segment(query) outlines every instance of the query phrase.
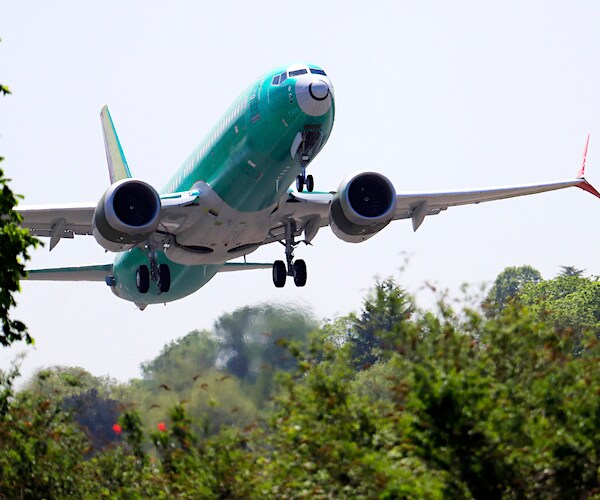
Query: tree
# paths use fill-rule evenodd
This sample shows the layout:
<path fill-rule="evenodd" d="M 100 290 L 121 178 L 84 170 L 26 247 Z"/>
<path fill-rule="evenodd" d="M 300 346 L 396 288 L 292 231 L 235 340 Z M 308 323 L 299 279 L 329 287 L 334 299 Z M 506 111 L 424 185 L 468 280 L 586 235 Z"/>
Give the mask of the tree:
<path fill-rule="evenodd" d="M 142 363 L 141 368 L 143 385 L 152 390 L 157 390 L 162 384 L 167 385 L 171 390 L 178 391 L 185 390 L 193 383 L 193 379 L 214 368 L 216 363 L 219 343 L 214 333 L 206 330 L 194 330 L 186 335 L 165 345 L 160 354 L 152 360 Z"/>
<path fill-rule="evenodd" d="M 25 391 L 38 397 L 57 405 L 65 412 L 72 414 L 74 420 L 86 434 L 92 446 L 91 452 L 95 453 L 116 440 L 116 436 L 112 430 L 112 426 L 117 420 L 122 408 L 121 400 L 122 390 L 114 379 L 107 377 L 97 377 L 82 368 L 57 366 L 38 371 L 25 386 Z"/>
<path fill-rule="evenodd" d="M 525 286 L 522 290 L 520 296 L 522 303 L 528 305 L 541 321 L 544 321 L 558 330 L 570 332 L 581 341 L 587 332 L 596 335 L 600 340 L 600 282 L 598 278 L 585 278 L 575 274 L 559 274 L 556 278 Z M 577 348 L 579 349 L 580 341 Z"/>
<path fill-rule="evenodd" d="M 256 406 L 260 407 L 266 403 L 275 388 L 275 372 L 280 371 L 290 371 L 296 368 L 297 361 L 286 346 L 292 345 L 296 348 L 304 349 L 308 343 L 308 334 L 319 326 L 310 312 L 292 307 L 281 305 L 262 304 L 260 305 L 240 308 L 232 313 L 222 315 L 215 323 L 215 333 L 219 341 L 218 365 L 243 381 Z"/>
<path fill-rule="evenodd" d="M 499 313 L 511 300 L 515 298 L 526 284 L 533 283 L 538 283 L 543 280 L 540 272 L 531 266 L 527 265 L 511 267 L 505 268 L 496 278 L 492 287 L 489 291 L 483 304 L 488 316 L 493 316 Z"/>
<path fill-rule="evenodd" d="M 414 311 L 414 307 L 407 293 L 397 284 L 393 278 L 389 278 L 376 284 L 364 301 L 360 317 L 352 319 L 350 329 L 347 340 L 351 347 L 351 355 L 354 366 L 359 370 L 370 366 L 384 357 L 384 351 L 392 346 L 390 337 L 401 324 L 409 320 Z"/>
<path fill-rule="evenodd" d="M 8 184 L 9 180 L 4 176 L 4 172 L 0 168 L 0 305 L 0 319 L 2 323 L 2 332 L 0 336 L 0 344 L 6 346 L 16 341 L 24 340 L 30 344 L 33 340 L 27 331 L 26 325 L 20 321 L 10 318 L 10 309 L 16 305 L 14 294 L 20 290 L 20 279 L 25 273 L 24 263 L 29 259 L 28 249 L 37 247 L 39 241 L 31 235 L 28 230 L 18 227 L 22 217 L 14 210 L 20 197 L 14 194 Z M 11 94 L 7 87 L 0 84 L 0 91 L 2 95 Z M 1 156 L 0 163 L 5 159 Z"/>
<path fill-rule="evenodd" d="M 307 311 L 286 306 L 263 304 L 261 305 L 244 307 L 223 315 L 215 323 L 215 331 L 220 343 L 218 359 L 228 371 L 241 379 L 256 380 L 262 372 L 271 372 L 278 369 L 288 370 L 294 368 L 296 362 L 286 349 L 280 346 L 278 340 L 283 338 L 287 342 L 298 342 L 306 345 L 309 332 L 316 328 L 317 323 L 313 316 Z"/>
<path fill-rule="evenodd" d="M 561 271 L 560 275 L 563 276 L 569 276 L 582 277 L 582 276 L 585 271 L 585 270 L 577 268 L 574 266 L 559 266 L 561 267 Z"/>

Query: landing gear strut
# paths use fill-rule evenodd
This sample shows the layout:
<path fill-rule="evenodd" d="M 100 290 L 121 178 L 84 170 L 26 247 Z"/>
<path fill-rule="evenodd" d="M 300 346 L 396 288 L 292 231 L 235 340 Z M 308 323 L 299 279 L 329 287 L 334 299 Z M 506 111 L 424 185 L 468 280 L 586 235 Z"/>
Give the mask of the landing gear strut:
<path fill-rule="evenodd" d="M 281 260 L 275 261 L 273 265 L 273 281 L 275 286 L 280 288 L 285 285 L 287 276 L 293 277 L 294 283 L 297 287 L 302 287 L 306 284 L 307 278 L 307 270 L 305 261 L 301 259 L 294 261 L 294 248 L 300 243 L 295 241 L 295 224 L 293 220 L 286 223 L 285 228 L 285 252 L 287 265 Z"/>
<path fill-rule="evenodd" d="M 150 281 L 156 282 L 160 293 L 165 293 L 169 291 L 171 282 L 170 270 L 167 264 L 157 264 L 156 251 L 152 248 L 148 246 L 147 250 L 149 265 L 139 265 L 136 271 L 136 287 L 138 291 L 143 294 L 147 293 L 149 291 Z"/>

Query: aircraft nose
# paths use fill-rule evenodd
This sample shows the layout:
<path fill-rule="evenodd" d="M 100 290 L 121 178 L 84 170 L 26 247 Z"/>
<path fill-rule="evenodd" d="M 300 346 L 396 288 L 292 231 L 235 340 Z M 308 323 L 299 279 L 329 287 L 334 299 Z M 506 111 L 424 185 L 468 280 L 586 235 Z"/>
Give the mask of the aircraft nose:
<path fill-rule="evenodd" d="M 313 80 L 309 86 L 309 92 L 312 98 L 318 101 L 322 101 L 326 99 L 329 94 L 329 87 L 325 81 L 321 80 Z"/>
<path fill-rule="evenodd" d="M 295 87 L 296 98 L 299 106 L 303 112 L 310 116 L 321 116 L 327 113 L 332 108 L 333 96 L 332 89 L 330 83 L 321 78 L 311 78 L 308 74 L 306 78 L 298 78 Z"/>

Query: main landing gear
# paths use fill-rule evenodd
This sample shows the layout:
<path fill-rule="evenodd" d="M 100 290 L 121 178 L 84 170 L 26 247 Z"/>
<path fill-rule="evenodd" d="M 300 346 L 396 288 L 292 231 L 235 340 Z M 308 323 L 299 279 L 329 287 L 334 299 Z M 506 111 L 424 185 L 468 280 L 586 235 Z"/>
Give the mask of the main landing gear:
<path fill-rule="evenodd" d="M 294 261 L 294 249 L 299 243 L 294 241 L 295 223 L 291 221 L 285 225 L 285 250 L 287 266 L 282 260 L 275 261 L 273 265 L 273 282 L 276 287 L 281 288 L 285 285 L 287 276 L 293 277 L 294 283 L 297 287 L 302 287 L 306 284 L 307 276 L 307 270 L 305 261 L 301 259 Z"/>
<path fill-rule="evenodd" d="M 136 286 L 138 291 L 143 294 L 147 293 L 149 291 L 150 281 L 156 282 L 160 293 L 165 293 L 169 291 L 171 282 L 170 270 L 167 264 L 157 264 L 155 251 L 151 249 L 148 249 L 148 258 L 150 266 L 144 265 L 137 266 L 136 275 Z"/>

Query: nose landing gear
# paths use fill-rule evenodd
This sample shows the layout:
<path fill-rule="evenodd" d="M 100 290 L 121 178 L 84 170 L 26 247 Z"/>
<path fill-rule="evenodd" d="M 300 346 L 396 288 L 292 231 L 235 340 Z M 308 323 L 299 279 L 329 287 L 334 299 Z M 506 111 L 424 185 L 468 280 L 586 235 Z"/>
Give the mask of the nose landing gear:
<path fill-rule="evenodd" d="M 296 187 L 298 192 L 302 192 L 306 184 L 307 192 L 312 192 L 314 189 L 314 179 L 312 175 L 306 175 L 306 166 L 308 161 L 307 159 L 305 164 L 304 158 L 303 157 L 302 165 L 302 169 L 301 174 L 297 176 L 296 181 Z"/>
<path fill-rule="evenodd" d="M 152 248 L 148 248 L 148 259 L 150 266 L 142 265 L 138 266 L 136 273 L 136 287 L 138 291 L 143 294 L 147 293 L 149 291 L 150 281 L 156 282 L 160 293 L 165 293 L 169 291 L 171 282 L 170 270 L 167 264 L 158 264 L 156 260 L 156 253 Z"/>
<path fill-rule="evenodd" d="M 301 287 L 305 286 L 307 279 L 307 270 L 305 261 L 301 259 L 294 261 L 294 248 L 300 243 L 295 241 L 294 235 L 295 231 L 295 224 L 292 220 L 285 224 L 285 250 L 287 266 L 282 260 L 275 261 L 273 265 L 273 280 L 274 284 L 277 288 L 281 288 L 285 285 L 287 276 L 293 277 L 294 283 L 297 287 Z"/>
<path fill-rule="evenodd" d="M 312 192 L 314 188 L 314 179 L 312 175 L 306 175 L 306 168 L 312 157 L 316 154 L 322 143 L 323 139 L 323 135 L 319 127 L 314 128 L 313 126 L 307 125 L 303 131 L 301 132 L 302 140 L 298 148 L 298 154 L 300 155 L 301 163 L 301 174 L 296 177 L 296 187 L 298 192 L 302 192 L 305 185 L 308 192 Z"/>

